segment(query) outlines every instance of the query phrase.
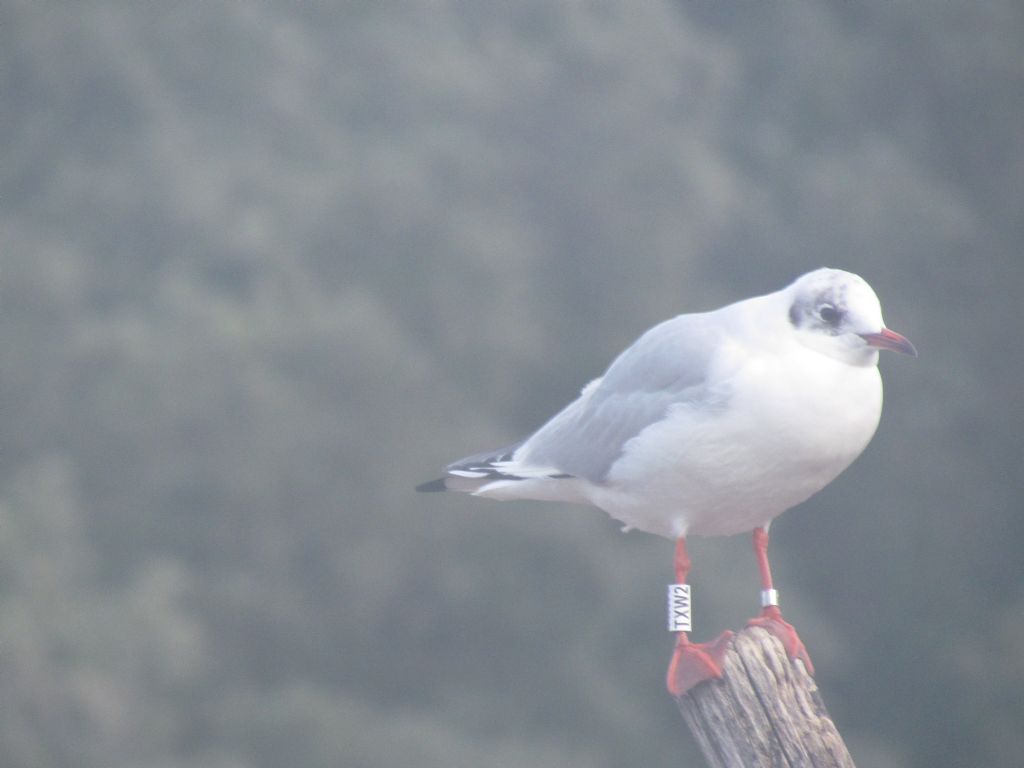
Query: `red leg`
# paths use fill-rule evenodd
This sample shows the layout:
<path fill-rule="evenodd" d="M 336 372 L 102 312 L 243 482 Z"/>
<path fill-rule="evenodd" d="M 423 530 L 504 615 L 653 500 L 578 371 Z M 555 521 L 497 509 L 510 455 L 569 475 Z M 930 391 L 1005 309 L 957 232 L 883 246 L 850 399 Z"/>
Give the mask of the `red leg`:
<path fill-rule="evenodd" d="M 685 694 L 692 687 L 706 680 L 722 676 L 722 667 L 732 632 L 726 631 L 712 642 L 696 644 L 690 642 L 685 632 L 678 633 L 676 643 L 667 673 L 666 680 L 667 689 L 672 696 L 679 697 Z M 686 547 L 685 538 L 681 537 L 677 540 L 674 563 L 676 583 L 685 583 L 691 565 Z"/>
<path fill-rule="evenodd" d="M 762 590 L 762 610 L 761 615 L 748 621 L 748 626 L 758 626 L 766 630 L 781 640 L 790 658 L 798 658 L 803 661 L 808 672 L 813 675 L 814 669 L 805 647 L 792 626 L 783 619 L 777 603 L 777 594 L 773 587 L 771 572 L 767 555 L 768 541 L 767 532 L 764 527 L 753 530 L 753 545 L 761 576 Z"/>

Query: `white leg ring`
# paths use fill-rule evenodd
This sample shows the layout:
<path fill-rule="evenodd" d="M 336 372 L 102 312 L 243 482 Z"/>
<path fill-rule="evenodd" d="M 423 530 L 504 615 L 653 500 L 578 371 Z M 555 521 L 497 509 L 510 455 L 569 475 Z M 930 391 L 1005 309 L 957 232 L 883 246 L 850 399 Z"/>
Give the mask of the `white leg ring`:
<path fill-rule="evenodd" d="M 692 615 L 691 588 L 689 584 L 668 584 L 668 631 L 673 632 L 692 632 Z"/>

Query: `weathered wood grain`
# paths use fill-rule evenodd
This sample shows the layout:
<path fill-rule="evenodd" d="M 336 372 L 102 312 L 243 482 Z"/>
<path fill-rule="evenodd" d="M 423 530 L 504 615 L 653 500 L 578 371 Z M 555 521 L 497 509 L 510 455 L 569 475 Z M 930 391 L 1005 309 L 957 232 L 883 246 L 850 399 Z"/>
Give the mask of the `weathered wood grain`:
<path fill-rule="evenodd" d="M 722 678 L 701 683 L 677 700 L 682 716 L 697 740 L 709 764 L 714 768 L 855 768 L 853 761 L 825 706 L 814 681 L 806 671 L 802 662 L 789 659 L 780 641 L 760 627 L 747 627 L 736 635 L 725 660 Z"/>

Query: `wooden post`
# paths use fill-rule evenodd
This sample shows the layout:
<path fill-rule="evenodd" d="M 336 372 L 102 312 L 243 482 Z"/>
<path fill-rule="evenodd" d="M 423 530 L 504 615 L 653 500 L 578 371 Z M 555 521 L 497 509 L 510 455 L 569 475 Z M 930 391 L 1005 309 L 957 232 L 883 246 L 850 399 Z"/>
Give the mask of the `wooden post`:
<path fill-rule="evenodd" d="M 818 768 L 855 768 L 852 758 L 827 711 L 814 681 L 806 671 L 802 662 L 789 659 L 780 640 L 759 627 L 747 627 L 736 635 L 725 659 L 722 678 L 701 683 L 676 700 L 682 715 L 712 768 L 795 768 L 803 766 Z"/>

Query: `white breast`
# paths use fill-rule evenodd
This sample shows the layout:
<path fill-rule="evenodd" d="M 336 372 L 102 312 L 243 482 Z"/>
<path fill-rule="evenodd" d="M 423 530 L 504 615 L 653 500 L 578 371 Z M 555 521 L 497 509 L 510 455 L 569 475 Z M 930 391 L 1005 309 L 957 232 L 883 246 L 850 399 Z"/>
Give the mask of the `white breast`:
<path fill-rule="evenodd" d="M 857 367 L 824 358 L 816 352 L 800 347 L 782 355 L 747 358 L 727 382 L 728 394 L 721 407 L 677 406 L 668 418 L 646 429 L 627 444 L 622 456 L 610 470 L 606 483 L 588 489 L 590 501 L 630 527 L 669 537 L 691 534 L 710 536 L 738 534 L 769 523 L 778 514 L 802 502 L 829 483 L 863 451 L 877 428 L 882 406 L 882 382 L 876 366 Z"/>

